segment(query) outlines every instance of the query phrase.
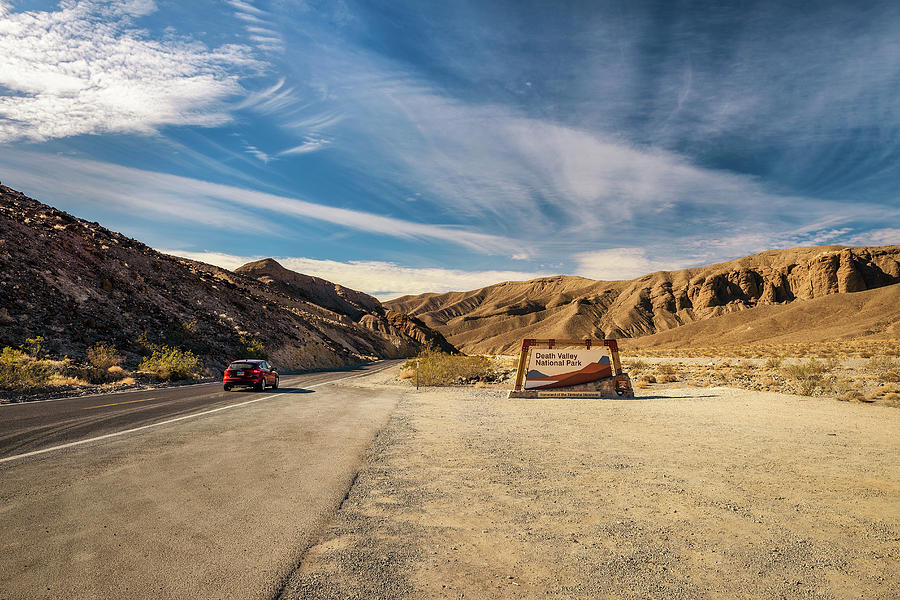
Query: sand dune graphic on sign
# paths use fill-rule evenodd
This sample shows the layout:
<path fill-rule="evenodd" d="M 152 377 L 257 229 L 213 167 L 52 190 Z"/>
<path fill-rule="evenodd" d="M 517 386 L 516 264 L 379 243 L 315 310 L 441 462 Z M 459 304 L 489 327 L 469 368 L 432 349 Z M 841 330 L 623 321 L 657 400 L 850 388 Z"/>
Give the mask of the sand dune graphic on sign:
<path fill-rule="evenodd" d="M 525 389 L 546 389 L 572 386 L 590 382 L 612 376 L 612 369 L 607 356 L 599 362 L 594 362 L 577 371 L 550 376 L 545 376 L 537 370 L 530 370 L 526 375 Z"/>

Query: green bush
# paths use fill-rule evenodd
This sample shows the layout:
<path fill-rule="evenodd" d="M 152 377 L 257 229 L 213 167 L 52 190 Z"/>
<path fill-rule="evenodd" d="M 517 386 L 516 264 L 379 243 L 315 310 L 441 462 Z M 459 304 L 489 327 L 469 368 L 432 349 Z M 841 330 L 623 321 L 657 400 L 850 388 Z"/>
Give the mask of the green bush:
<path fill-rule="evenodd" d="M 263 344 L 259 339 L 245 336 L 241 336 L 242 352 L 244 353 L 242 358 L 268 359 L 268 355 Z"/>
<path fill-rule="evenodd" d="M 201 363 L 200 359 L 190 351 L 164 345 L 153 346 L 151 355 L 144 358 L 138 367 L 138 371 L 150 374 L 161 380 L 177 380 L 194 378 L 198 376 Z"/>
<path fill-rule="evenodd" d="M 21 348 L 4 347 L 0 353 L 0 388 L 10 390 L 17 390 L 46 385 L 54 375 L 61 375 L 67 365 L 67 361 L 58 361 L 39 359 L 22 349 L 27 346 L 40 352 L 40 343 L 44 338 L 36 338 L 27 341 L 25 345 Z"/>

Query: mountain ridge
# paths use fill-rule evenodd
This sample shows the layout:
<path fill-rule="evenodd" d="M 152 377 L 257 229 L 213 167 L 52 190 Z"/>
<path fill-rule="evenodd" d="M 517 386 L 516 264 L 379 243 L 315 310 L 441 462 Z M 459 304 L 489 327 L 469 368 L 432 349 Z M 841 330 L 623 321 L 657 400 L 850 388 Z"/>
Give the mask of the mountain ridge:
<path fill-rule="evenodd" d="M 602 281 L 564 275 L 544 277 L 522 282 L 503 282 L 471 291 L 407 296 L 386 302 L 386 306 L 421 318 L 427 325 L 443 333 L 450 342 L 466 352 L 509 353 L 517 348 L 522 338 L 606 337 L 635 339 L 760 306 L 780 305 L 883 288 L 900 282 L 900 245 L 865 247 L 823 246 L 767 251 L 703 267 L 650 273 L 632 280 Z"/>

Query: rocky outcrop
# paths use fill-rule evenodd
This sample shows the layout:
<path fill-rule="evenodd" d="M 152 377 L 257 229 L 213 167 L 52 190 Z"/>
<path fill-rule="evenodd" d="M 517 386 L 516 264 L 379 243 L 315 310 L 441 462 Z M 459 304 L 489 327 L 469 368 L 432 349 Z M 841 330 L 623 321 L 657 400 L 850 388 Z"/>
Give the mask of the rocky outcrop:
<path fill-rule="evenodd" d="M 266 285 L 268 292 L 276 291 L 295 300 L 313 303 L 317 306 L 328 309 L 344 322 L 352 323 L 384 337 L 391 343 L 399 354 L 405 356 L 414 354 L 424 349 L 450 353 L 459 353 L 441 334 L 430 328 L 418 319 L 393 311 L 387 311 L 377 299 L 367 294 L 338 285 L 319 278 L 298 273 L 285 268 L 274 259 L 268 258 L 243 265 L 236 269 L 236 273 L 254 278 Z"/>
<path fill-rule="evenodd" d="M 320 278 L 299 273 L 285 268 L 271 257 L 262 260 L 249 263 L 237 268 L 235 272 L 281 288 L 287 294 L 350 317 L 354 320 L 358 320 L 368 313 L 383 311 L 379 301 L 370 295 L 330 282 Z"/>
<path fill-rule="evenodd" d="M 687 324 L 761 306 L 810 300 L 830 295 L 860 292 L 900 283 L 900 246 L 856 247 L 827 246 L 764 252 L 725 263 L 687 270 L 653 273 L 631 281 L 604 282 L 575 277 L 557 276 L 522 282 L 507 282 L 473 291 L 405 297 L 386 303 L 390 308 L 411 314 L 446 335 L 449 341 L 466 352 L 508 352 L 515 349 L 523 337 L 583 337 L 589 335 L 623 338 L 643 336 L 680 327 Z"/>
<path fill-rule="evenodd" d="M 273 261 L 262 261 L 237 273 L 209 265 L 162 254 L 135 240 L 43 204 L 9 188 L 0 186 L 0 346 L 18 346 L 28 338 L 44 336 L 44 349 L 56 356 L 84 357 L 87 347 L 100 340 L 110 343 L 126 356 L 126 365 L 134 367 L 150 344 L 169 344 L 189 349 L 201 356 L 208 373 L 218 373 L 225 362 L 245 354 L 250 340 L 262 342 L 272 362 L 285 371 L 350 365 L 376 357 L 391 358 L 411 355 L 430 345 L 421 341 L 436 333 L 396 327 L 373 328 L 359 322 L 370 315 L 376 321 L 387 320 L 385 309 L 372 297 L 323 280 L 288 271 Z"/>

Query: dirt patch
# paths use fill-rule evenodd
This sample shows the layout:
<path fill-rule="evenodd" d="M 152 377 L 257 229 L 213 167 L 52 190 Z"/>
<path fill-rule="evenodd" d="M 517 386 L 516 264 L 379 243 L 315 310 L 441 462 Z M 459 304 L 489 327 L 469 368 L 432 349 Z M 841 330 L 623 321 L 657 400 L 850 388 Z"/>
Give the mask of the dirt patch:
<path fill-rule="evenodd" d="M 283 591 L 286 598 L 434 597 L 439 598 L 734 598 L 895 598 L 900 596 L 900 468 L 897 463 L 899 411 L 887 408 L 725 388 L 686 388 L 655 391 L 654 396 L 628 401 L 511 400 L 498 390 L 449 389 L 406 392 L 386 429 L 376 439 L 349 495 L 320 540 L 309 551 Z"/>

